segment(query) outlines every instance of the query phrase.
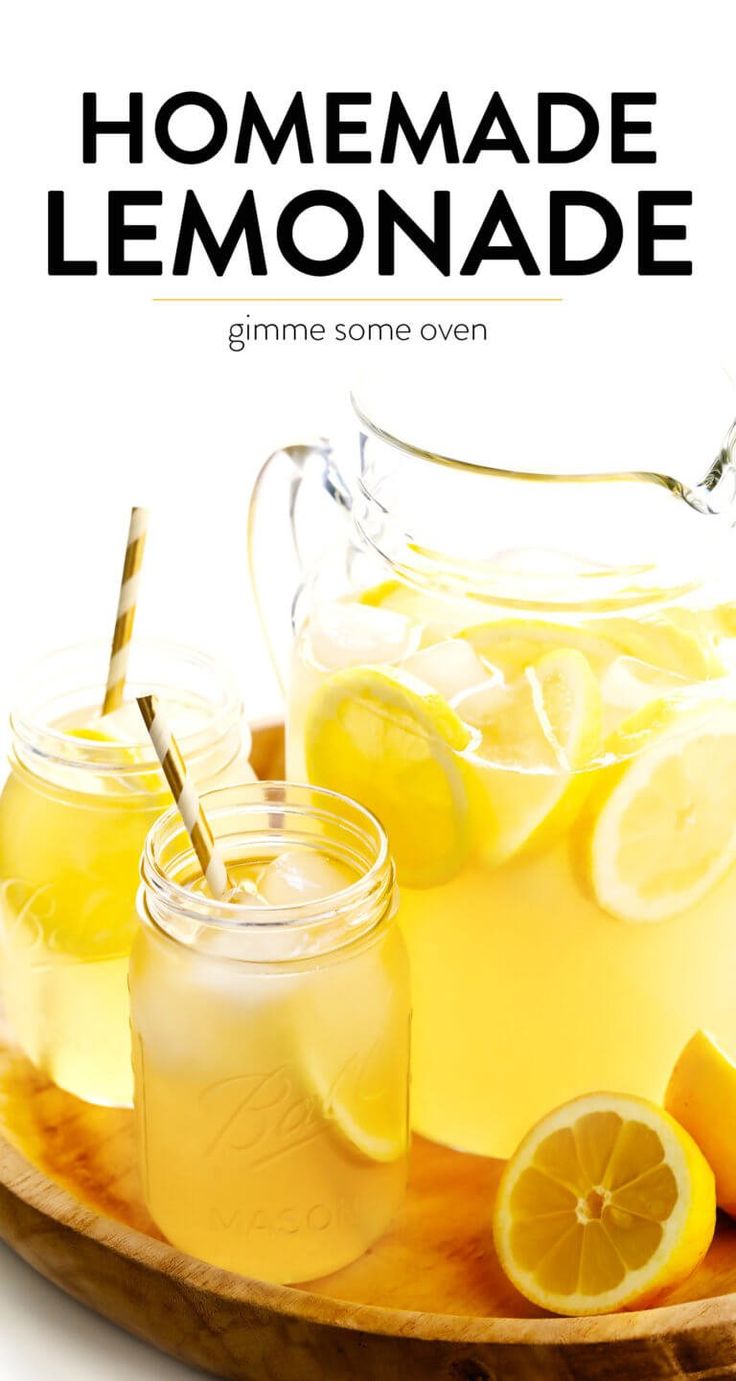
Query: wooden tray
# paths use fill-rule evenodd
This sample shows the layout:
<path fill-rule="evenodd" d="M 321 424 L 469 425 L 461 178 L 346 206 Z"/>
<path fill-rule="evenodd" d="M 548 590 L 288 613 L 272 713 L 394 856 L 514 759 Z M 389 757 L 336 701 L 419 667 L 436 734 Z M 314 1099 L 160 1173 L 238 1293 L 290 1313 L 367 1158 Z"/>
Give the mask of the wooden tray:
<path fill-rule="evenodd" d="M 500 1163 L 455 1153 L 416 1139 L 407 1201 L 398 1222 L 372 1251 L 344 1271 L 300 1289 L 273 1286 L 224 1272 L 173 1250 L 163 1241 L 142 1207 L 133 1152 L 132 1114 L 85 1105 L 50 1085 L 0 1036 L 0 1234 L 32 1266 L 84 1304 L 169 1353 L 233 1381 L 469 1381 L 650 1381 L 678 1377 L 709 1381 L 736 1375 L 736 1226 L 724 1219 L 703 1267 L 658 1310 L 567 1321 L 544 1315 L 521 1299 L 500 1273 L 490 1242 L 489 1219 Z M 256 757 L 260 774 L 281 775 L 279 733 L 272 729 L 258 734 Z"/>

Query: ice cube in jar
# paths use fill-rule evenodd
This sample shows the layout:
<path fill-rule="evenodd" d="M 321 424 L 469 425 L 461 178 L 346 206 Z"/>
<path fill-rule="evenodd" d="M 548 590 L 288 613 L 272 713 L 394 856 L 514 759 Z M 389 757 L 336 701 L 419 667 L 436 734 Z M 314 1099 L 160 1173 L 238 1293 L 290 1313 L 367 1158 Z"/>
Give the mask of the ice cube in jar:
<path fill-rule="evenodd" d="M 356 873 L 348 865 L 312 849 L 286 850 L 279 854 L 266 866 L 259 879 L 258 886 L 259 895 L 268 905 L 280 907 L 322 900 L 344 889 L 356 880 Z"/>

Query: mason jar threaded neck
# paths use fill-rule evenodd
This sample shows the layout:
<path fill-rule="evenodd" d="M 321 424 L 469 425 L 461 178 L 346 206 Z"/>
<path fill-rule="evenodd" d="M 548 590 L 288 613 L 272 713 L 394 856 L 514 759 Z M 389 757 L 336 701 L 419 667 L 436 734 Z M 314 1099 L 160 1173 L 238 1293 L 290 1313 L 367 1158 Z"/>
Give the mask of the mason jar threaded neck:
<path fill-rule="evenodd" d="M 215 899 L 191 885 L 202 877 L 189 837 L 175 807 L 166 812 L 149 831 L 141 862 L 142 887 L 139 896 L 140 918 L 176 942 L 208 951 L 207 936 L 220 935 L 219 956 L 263 963 L 286 963 L 325 955 L 364 938 L 393 916 L 396 908 L 395 871 L 384 829 L 370 812 L 346 796 L 307 785 L 273 781 L 244 783 L 207 792 L 201 800 L 218 846 L 229 868 L 262 850 L 264 857 L 274 857 L 285 849 L 312 849 L 350 867 L 356 880 L 321 899 L 270 904 Z"/>
<path fill-rule="evenodd" d="M 56 779 L 67 789 L 85 791 L 91 782 L 113 776 L 124 781 L 129 790 L 148 794 L 164 787 L 155 752 L 144 732 L 134 741 L 122 735 L 115 726 L 108 732 L 100 719 L 100 737 L 85 737 L 83 732 L 69 732 L 88 713 L 93 717 L 103 701 L 110 644 L 90 641 L 55 650 L 32 663 L 22 680 L 10 720 L 13 755 L 19 764 L 35 775 L 53 784 Z M 183 645 L 159 640 L 137 639 L 131 649 L 126 686 L 126 702 L 150 692 L 191 712 L 176 735 L 192 774 L 203 779 L 233 762 L 242 746 L 242 707 L 233 678 L 213 657 Z"/>

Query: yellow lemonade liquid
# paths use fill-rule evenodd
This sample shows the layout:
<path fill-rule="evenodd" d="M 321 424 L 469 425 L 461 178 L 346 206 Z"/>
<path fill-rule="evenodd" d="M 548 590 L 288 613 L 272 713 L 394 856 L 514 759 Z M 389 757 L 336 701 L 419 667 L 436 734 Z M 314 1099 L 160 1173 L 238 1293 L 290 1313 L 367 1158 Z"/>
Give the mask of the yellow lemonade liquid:
<path fill-rule="evenodd" d="M 155 1221 L 172 1244 L 218 1266 L 275 1281 L 298 1281 L 330 1273 L 361 1255 L 395 1217 L 405 1187 L 408 1141 L 408 975 L 404 945 L 397 926 L 379 927 L 351 943 L 325 953 L 301 926 L 291 934 L 286 914 L 306 898 L 312 902 L 355 880 L 350 868 L 311 847 L 278 852 L 260 845 L 254 854 L 228 862 L 230 877 L 252 890 L 244 895 L 251 908 L 275 897 L 281 908 L 280 934 L 243 932 L 191 925 L 175 939 L 155 924 L 145 924 L 133 949 L 130 978 L 137 1118 L 145 1199 Z"/>
<path fill-rule="evenodd" d="M 0 803 L 0 855 L 2 910 L 1 974 L 5 1008 L 13 1034 L 33 1064 L 61 1087 L 90 1102 L 127 1107 L 132 1101 L 127 983 L 128 958 L 135 928 L 135 897 L 138 859 L 149 826 L 168 803 L 162 791 L 157 799 L 109 799 L 93 793 L 68 792 L 37 783 L 29 774 L 16 772 L 10 778 Z"/>
<path fill-rule="evenodd" d="M 353 795 L 384 821 L 396 861 L 413 988 L 412 1124 L 433 1139 L 480 1154 L 509 1155 L 533 1122 L 558 1103 L 588 1091 L 607 1088 L 661 1099 L 674 1058 L 695 1029 L 703 1025 L 736 1049 L 733 967 L 736 960 L 736 704 L 732 610 L 727 607 L 696 610 L 655 601 L 646 612 L 526 616 L 470 600 L 450 603 L 391 582 L 315 611 L 301 629 L 295 657 L 288 749 L 289 773 Z"/>
<path fill-rule="evenodd" d="M 131 1106 L 132 1091 L 127 975 L 129 954 L 136 928 L 135 904 L 141 849 L 150 826 L 171 802 L 162 777 L 155 766 L 136 704 L 127 704 L 103 719 L 94 705 L 76 707 L 46 724 L 36 747 L 17 741 L 0 803 L 0 976 L 3 1002 L 12 1034 L 36 1067 L 63 1088 L 86 1101 L 113 1106 Z M 208 735 L 212 709 L 187 692 L 167 700 L 167 713 L 186 736 Z"/>

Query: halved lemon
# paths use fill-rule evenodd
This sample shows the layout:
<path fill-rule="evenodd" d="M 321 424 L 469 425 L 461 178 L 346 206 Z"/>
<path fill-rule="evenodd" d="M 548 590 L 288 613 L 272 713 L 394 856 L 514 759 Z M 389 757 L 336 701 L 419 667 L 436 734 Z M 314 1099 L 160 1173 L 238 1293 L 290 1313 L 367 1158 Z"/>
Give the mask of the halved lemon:
<path fill-rule="evenodd" d="M 611 756 L 624 759 L 607 772 L 605 786 L 596 797 L 588 864 L 592 888 L 601 907 L 620 919 L 635 922 L 658 922 L 685 911 L 703 898 L 736 861 L 736 704 L 715 700 L 696 707 L 660 698 L 627 719 L 610 741 Z"/>
<path fill-rule="evenodd" d="M 468 714 L 482 737 L 471 758 L 476 768 L 474 783 L 474 813 L 479 825 L 481 856 L 495 867 L 529 844 L 542 847 L 563 832 L 581 806 L 590 784 L 589 775 L 582 770 L 592 762 L 601 747 L 602 704 L 598 682 L 585 655 L 572 648 L 545 653 L 514 684 L 467 695 L 458 700 L 458 712 Z"/>
<path fill-rule="evenodd" d="M 551 1112 L 530 1131 L 505 1168 L 499 1186 L 493 1216 L 494 1239 L 501 1266 L 523 1296 L 545 1309 L 571 1315 L 603 1313 L 655 1303 L 668 1290 L 691 1273 L 704 1257 L 716 1228 L 714 1174 L 691 1136 L 667 1113 L 646 1100 L 626 1095 L 600 1093 L 583 1096 Z"/>
<path fill-rule="evenodd" d="M 698 1030 L 684 1048 L 674 1067 L 665 1095 L 665 1107 L 688 1131 L 704 1153 L 715 1174 L 717 1204 L 732 1216 L 736 1216 L 736 1156 L 734 1152 L 734 1130 L 736 1126 L 736 1063 L 708 1032 Z"/>
<path fill-rule="evenodd" d="M 387 830 L 400 882 L 422 888 L 446 881 L 459 870 L 469 849 L 471 837 L 465 763 L 458 756 L 470 744 L 470 731 L 441 695 L 408 673 L 375 666 L 340 671 L 325 679 L 308 706 L 305 731 L 307 773 L 311 782 L 352 796 L 375 813 Z"/>

